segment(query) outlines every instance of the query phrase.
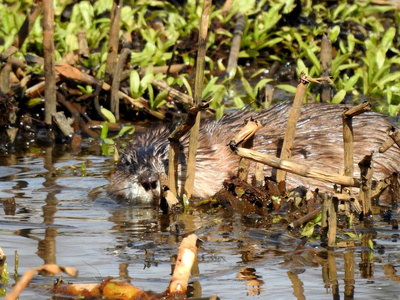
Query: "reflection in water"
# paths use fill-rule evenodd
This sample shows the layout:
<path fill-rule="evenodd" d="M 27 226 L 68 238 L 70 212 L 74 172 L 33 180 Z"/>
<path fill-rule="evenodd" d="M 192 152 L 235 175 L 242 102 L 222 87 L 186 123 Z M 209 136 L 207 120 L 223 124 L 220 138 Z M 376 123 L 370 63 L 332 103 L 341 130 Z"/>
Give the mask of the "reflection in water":
<path fill-rule="evenodd" d="M 344 252 L 344 264 L 345 272 L 344 285 L 345 283 L 344 292 L 344 297 L 346 300 L 349 299 L 353 299 L 354 297 L 354 286 L 355 282 L 354 277 L 355 261 L 354 263 L 355 257 L 355 256 L 352 250 Z"/>
<path fill-rule="evenodd" d="M 6 172 L 6 176 L 0 177 L 1 189 L 7 190 L 7 199 L 2 198 L 3 208 L 0 217 L 0 236 L 3 247 L 9 256 L 9 270 L 11 270 L 13 250 L 17 249 L 20 255 L 20 273 L 44 263 L 57 263 L 79 268 L 81 276 L 77 281 L 96 282 L 107 276 L 121 277 L 145 289 L 161 291 L 167 287 L 173 270 L 178 246 L 183 237 L 191 233 L 196 233 L 202 242 L 199 248 L 199 260 L 193 269 L 189 291 L 191 296 L 202 297 L 217 294 L 223 299 L 242 299 L 247 296 L 257 299 L 273 298 L 282 299 L 339 299 L 341 293 L 344 299 L 363 298 L 375 298 L 382 293 L 381 299 L 395 298 L 400 293 L 399 276 L 396 272 L 400 260 L 397 228 L 389 228 L 381 222 L 376 222 L 373 228 L 363 228 L 361 241 L 356 240 L 356 245 L 346 250 L 337 249 L 323 253 L 319 248 L 319 241 L 309 241 L 286 231 L 286 223 L 272 223 L 273 216 L 245 215 L 214 209 L 207 211 L 192 209 L 187 214 L 165 215 L 153 208 L 118 205 L 109 199 L 90 201 L 87 196 L 92 188 L 106 184 L 103 175 L 110 171 L 105 158 L 94 156 L 78 160 L 72 156 L 59 157 L 50 148 L 38 157 L 15 159 L 11 162 L 12 170 Z M 77 171 L 82 163 L 90 160 L 94 162 L 87 170 L 87 177 L 80 177 Z M 38 291 L 32 288 L 25 292 L 29 295 L 21 299 L 47 299 Z M 51 283 L 53 279 L 38 277 L 35 283 Z M 393 211 L 391 222 L 395 225 L 399 216 Z M 378 225 L 387 230 L 376 234 Z M 68 165 L 76 165 L 75 171 L 69 171 Z M 0 164 L 10 164 L 2 159 Z"/>
<path fill-rule="evenodd" d="M 293 291 L 293 295 L 299 300 L 305 300 L 303 282 L 299 279 L 298 274 L 292 271 L 288 271 L 287 274 L 289 278 L 292 283 Z"/>
<path fill-rule="evenodd" d="M 248 291 L 248 296 L 250 296 L 261 295 L 263 290 L 262 287 L 264 284 L 263 280 L 259 279 L 263 277 L 256 274 L 256 268 L 244 267 L 239 272 L 236 277 L 237 278 L 241 280 L 245 280 L 246 282 L 246 287 Z"/>

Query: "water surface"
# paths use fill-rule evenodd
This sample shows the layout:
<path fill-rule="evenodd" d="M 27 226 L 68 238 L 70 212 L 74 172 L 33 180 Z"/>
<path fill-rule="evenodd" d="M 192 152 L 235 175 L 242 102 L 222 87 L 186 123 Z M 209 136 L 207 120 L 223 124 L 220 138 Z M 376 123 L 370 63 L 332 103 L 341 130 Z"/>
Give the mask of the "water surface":
<path fill-rule="evenodd" d="M 282 223 L 266 225 L 264 217 L 192 210 L 187 214 L 171 216 L 162 215 L 156 208 L 146 208 L 117 204 L 104 193 L 93 193 L 93 189 L 98 189 L 107 184 L 107 177 L 113 166 L 111 160 L 95 151 L 85 151 L 85 154 L 76 155 L 52 149 L 44 149 L 38 152 L 19 155 L 1 155 L 0 160 L 0 195 L 2 206 L 0 210 L 0 245 L 6 253 L 10 280 L 2 285 L 1 296 L 11 289 L 14 279 L 14 252 L 18 252 L 19 260 L 18 275 L 46 263 L 54 263 L 79 269 L 79 278 L 63 278 L 70 282 L 99 282 L 108 276 L 125 278 L 144 290 L 165 291 L 171 278 L 171 268 L 176 258 L 177 248 L 184 235 L 195 233 L 201 238 L 202 244 L 198 251 L 198 269 L 191 278 L 190 297 L 208 297 L 216 294 L 222 299 L 352 299 L 351 294 L 356 299 L 398 299 L 400 292 L 400 276 L 395 274 L 400 262 L 399 231 L 377 217 L 372 229 L 365 231 L 364 237 L 373 240 L 373 252 L 360 241 L 349 249 L 337 249 L 322 258 L 314 255 L 319 250 L 318 241 L 308 241 L 303 252 L 293 252 L 302 241 L 298 235 L 290 235 Z M 52 295 L 47 290 L 53 284 L 55 277 L 37 276 L 19 299 L 49 299 Z M 14 197 L 15 207 L 6 206 L 5 201 Z M 398 220 L 398 215 L 393 213 L 392 219 Z M 86 171 L 81 170 L 82 163 L 86 166 Z"/>

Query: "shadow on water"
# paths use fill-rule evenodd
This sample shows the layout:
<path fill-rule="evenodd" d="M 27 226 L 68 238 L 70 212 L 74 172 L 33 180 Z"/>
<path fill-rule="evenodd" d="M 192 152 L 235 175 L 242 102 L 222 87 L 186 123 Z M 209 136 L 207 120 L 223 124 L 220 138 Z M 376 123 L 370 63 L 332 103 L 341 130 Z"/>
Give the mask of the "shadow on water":
<path fill-rule="evenodd" d="M 206 297 L 216 294 L 222 299 L 239 299 L 247 297 L 263 299 L 383 299 L 396 298 L 400 292 L 399 277 L 396 273 L 400 261 L 397 226 L 392 228 L 378 217 L 371 228 L 358 228 L 353 246 L 327 251 L 321 251 L 318 240 L 308 240 L 286 231 L 286 223 L 273 223 L 271 216 L 243 215 L 212 209 L 206 211 L 193 209 L 184 214 L 164 215 L 152 207 L 137 207 L 118 204 L 109 199 L 105 193 L 96 194 L 94 199 L 88 196 L 92 190 L 108 184 L 106 178 L 113 165 L 104 157 L 89 152 L 81 156 L 75 156 L 48 148 L 39 154 L 22 157 L 15 155 L 3 155 L 0 159 L 0 194 L 2 206 L 0 213 L 0 245 L 8 256 L 9 281 L 0 285 L 0 296 L 4 296 L 16 279 L 27 270 L 43 264 L 54 263 L 77 268 L 80 272 L 78 279 L 66 279 L 73 282 L 99 282 L 107 276 L 121 277 L 146 290 L 163 291 L 168 285 L 176 258 L 177 248 L 183 237 L 195 232 L 201 240 L 197 262 L 192 271 L 189 294 L 194 297 Z M 30 287 L 23 292 L 20 299 L 48 299 L 52 295 L 47 291 L 55 278 L 43 276 L 37 276 Z M 18 252 L 19 262 L 18 273 L 14 273 L 14 251 Z M 397 221 L 399 216 L 393 211 L 390 219 Z M 87 166 L 84 173 L 79 169 L 83 162 Z"/>

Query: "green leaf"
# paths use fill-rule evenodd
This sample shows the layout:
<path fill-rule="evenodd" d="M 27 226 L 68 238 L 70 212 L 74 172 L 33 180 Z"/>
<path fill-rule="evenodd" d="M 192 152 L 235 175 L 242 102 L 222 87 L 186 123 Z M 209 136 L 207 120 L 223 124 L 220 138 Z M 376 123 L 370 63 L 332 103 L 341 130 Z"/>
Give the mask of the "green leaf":
<path fill-rule="evenodd" d="M 207 84 L 205 88 L 203 89 L 202 94 L 202 99 L 207 99 L 210 95 L 211 97 L 211 91 L 215 84 L 218 79 L 218 77 L 214 77 L 214 75 Z"/>
<path fill-rule="evenodd" d="M 245 106 L 245 104 L 241 98 L 236 96 L 236 97 L 233 98 L 234 102 L 236 107 L 240 109 L 241 108 Z"/>
<path fill-rule="evenodd" d="M 356 40 L 353 34 L 351 33 L 349 33 L 347 37 L 348 47 L 348 53 L 352 53 L 354 49 L 355 45 L 355 42 Z"/>
<path fill-rule="evenodd" d="M 103 139 L 103 140 L 107 138 L 108 132 L 108 123 L 106 122 L 104 122 L 102 128 L 100 138 Z"/>
<path fill-rule="evenodd" d="M 140 84 L 140 78 L 139 74 L 136 70 L 132 70 L 130 74 L 130 87 L 132 95 L 136 94 L 139 92 Z"/>
<path fill-rule="evenodd" d="M 112 138 L 115 139 L 121 137 L 126 133 L 128 132 L 128 134 L 133 134 L 135 130 L 135 127 L 133 126 L 126 126 L 122 127 L 118 134 L 114 137 Z"/>
<path fill-rule="evenodd" d="M 308 222 L 303 228 L 302 232 L 301 233 L 302 236 L 310 237 L 312 236 L 314 232 L 315 224 L 312 222 Z"/>
<path fill-rule="evenodd" d="M 42 99 L 40 98 L 31 98 L 33 99 L 29 99 L 27 104 L 29 108 L 30 107 L 31 108 L 42 103 Z"/>
<path fill-rule="evenodd" d="M 359 73 L 357 73 L 351 77 L 346 83 L 344 87 L 344 89 L 346 92 L 352 90 L 360 77 L 361 77 L 361 74 Z"/>
<path fill-rule="evenodd" d="M 113 139 L 109 138 L 105 138 L 104 140 L 103 138 L 103 142 L 108 145 L 114 145 L 114 143 Z"/>
<path fill-rule="evenodd" d="M 382 38 L 381 44 L 383 47 L 385 53 L 389 50 L 392 45 L 394 37 L 395 37 L 396 31 L 394 27 L 390 27 L 385 33 L 383 37 Z"/>
<path fill-rule="evenodd" d="M 285 91 L 291 93 L 295 94 L 297 90 L 298 89 L 294 86 L 285 84 L 278 84 L 280 85 L 276 85 L 275 87 Z"/>
<path fill-rule="evenodd" d="M 263 88 L 266 84 L 274 80 L 270 78 L 265 78 L 261 80 L 257 83 L 257 84 L 254 89 L 254 97 L 256 97 L 259 90 L 259 89 Z"/>
<path fill-rule="evenodd" d="M 396 80 L 400 79 L 400 71 L 392 73 L 391 73 L 384 77 L 376 83 L 376 85 L 383 89 L 383 85 L 384 87 L 387 83 L 396 81 Z"/>
<path fill-rule="evenodd" d="M 115 117 L 112 112 L 107 109 L 106 109 L 102 107 L 101 110 L 101 112 L 105 118 L 106 118 L 108 122 L 112 123 L 116 123 L 116 121 Z"/>
<path fill-rule="evenodd" d="M 255 99 L 255 95 L 254 94 L 251 86 L 248 81 L 247 81 L 245 77 L 241 77 L 241 79 L 243 86 L 246 91 L 246 92 L 248 95 L 249 96 L 253 99 Z"/>
<path fill-rule="evenodd" d="M 179 75 L 179 77 L 182 81 L 182 82 L 185 87 L 187 92 L 190 97 L 193 97 L 192 91 L 191 87 L 189 83 L 185 77 L 181 75 Z"/>
<path fill-rule="evenodd" d="M 337 104 L 342 102 L 342 101 L 346 95 L 346 91 L 343 89 L 339 91 L 338 91 L 333 98 L 332 97 L 331 103 Z"/>
<path fill-rule="evenodd" d="M 163 90 L 157 95 L 154 101 L 154 108 L 152 109 L 156 109 L 165 104 L 166 102 L 165 100 L 168 95 L 168 91 L 167 90 Z"/>
<path fill-rule="evenodd" d="M 330 36 L 329 37 L 331 41 L 332 42 L 336 42 L 338 35 L 339 37 L 340 31 L 340 27 L 341 26 L 337 25 L 332 28 L 331 28 L 330 32 Z"/>
<path fill-rule="evenodd" d="M 110 156 L 109 155 L 108 145 L 107 144 L 103 144 L 101 145 L 102 151 L 102 155 L 106 156 Z"/>

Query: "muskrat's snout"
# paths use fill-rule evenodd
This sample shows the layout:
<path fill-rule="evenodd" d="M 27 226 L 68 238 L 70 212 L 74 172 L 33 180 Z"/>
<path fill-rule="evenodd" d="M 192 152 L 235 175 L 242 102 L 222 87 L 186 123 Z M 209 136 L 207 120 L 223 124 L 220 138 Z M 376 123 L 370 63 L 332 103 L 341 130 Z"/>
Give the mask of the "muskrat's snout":
<path fill-rule="evenodd" d="M 149 145 L 145 147 L 141 146 L 137 146 L 134 144 L 130 144 L 122 155 L 117 167 L 116 172 L 112 174 L 107 192 L 127 203 L 138 204 L 151 204 L 156 202 L 160 196 L 160 187 L 159 178 L 161 174 L 166 172 L 166 160 L 167 156 L 165 147 L 160 148 L 160 146 L 156 147 Z"/>
<path fill-rule="evenodd" d="M 159 178 L 158 174 L 153 174 L 148 170 L 146 170 L 140 174 L 138 178 L 138 180 L 141 185 L 146 191 L 155 190 L 159 188 Z"/>

